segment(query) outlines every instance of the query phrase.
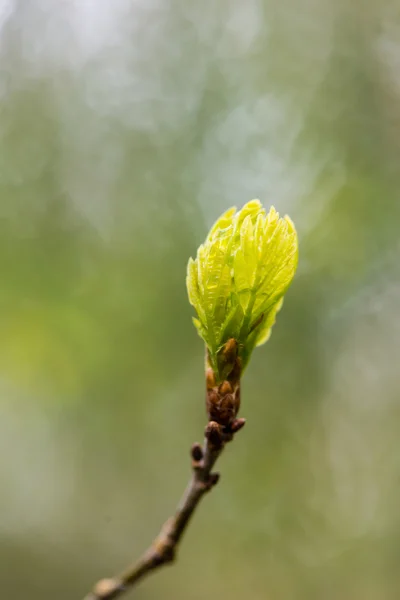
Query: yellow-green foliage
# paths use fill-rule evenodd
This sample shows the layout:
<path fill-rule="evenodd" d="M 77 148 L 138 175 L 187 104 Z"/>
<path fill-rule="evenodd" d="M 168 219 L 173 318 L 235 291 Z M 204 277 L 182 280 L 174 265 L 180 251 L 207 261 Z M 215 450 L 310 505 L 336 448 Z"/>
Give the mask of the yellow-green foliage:
<path fill-rule="evenodd" d="M 268 214 L 258 200 L 251 200 L 239 211 L 232 207 L 220 217 L 211 229 L 204 243 L 198 249 L 196 259 L 189 258 L 187 273 L 187 285 L 189 300 L 197 312 L 197 317 L 193 321 L 200 335 L 206 343 L 214 371 L 219 375 L 218 352 L 228 339 L 235 338 L 239 345 L 239 353 L 245 366 L 254 347 L 268 341 L 277 313 L 282 305 L 283 297 L 295 274 L 298 258 L 298 241 L 294 225 L 288 216 L 281 218 L 272 206 Z"/>

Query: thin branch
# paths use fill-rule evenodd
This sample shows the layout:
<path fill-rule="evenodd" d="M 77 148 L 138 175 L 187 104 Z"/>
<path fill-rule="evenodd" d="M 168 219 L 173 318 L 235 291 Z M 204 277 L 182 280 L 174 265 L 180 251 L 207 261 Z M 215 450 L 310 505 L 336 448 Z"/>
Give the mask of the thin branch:
<path fill-rule="evenodd" d="M 157 537 L 149 548 L 136 563 L 117 576 L 107 579 L 103 579 L 98 582 L 84 600 L 112 600 L 118 597 L 131 588 L 145 576 L 162 566 L 174 561 L 179 543 L 197 506 L 204 494 L 210 490 L 219 480 L 219 473 L 211 472 L 225 445 L 245 423 L 245 419 L 236 419 L 228 429 L 211 420 L 206 428 L 203 447 L 199 444 L 194 444 L 191 450 L 193 474 L 174 516 L 166 521 Z"/>

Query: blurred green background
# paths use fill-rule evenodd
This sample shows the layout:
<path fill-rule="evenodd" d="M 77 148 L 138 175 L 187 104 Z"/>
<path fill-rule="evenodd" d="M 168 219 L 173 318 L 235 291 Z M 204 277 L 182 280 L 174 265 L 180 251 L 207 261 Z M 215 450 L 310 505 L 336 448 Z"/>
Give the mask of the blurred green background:
<path fill-rule="evenodd" d="M 256 351 L 244 378 L 242 412 L 249 422 L 221 459 L 222 482 L 200 507 L 184 539 L 177 564 L 142 583 L 131 596 L 138 599 L 198 600 L 211 597 L 235 600 L 397 600 L 400 592 L 400 450 L 399 358 L 400 244 L 400 6 L 398 1 L 270 0 L 151 0 L 1 0 L 0 15 L 0 596 L 12 600 L 80 600 L 97 578 L 114 574 L 142 552 L 174 509 L 189 476 L 189 445 L 201 438 L 205 422 L 202 344 L 193 327 L 185 287 L 185 266 L 216 217 L 227 208 L 257 198 L 294 218 L 300 237 L 300 265 L 269 343 Z"/>

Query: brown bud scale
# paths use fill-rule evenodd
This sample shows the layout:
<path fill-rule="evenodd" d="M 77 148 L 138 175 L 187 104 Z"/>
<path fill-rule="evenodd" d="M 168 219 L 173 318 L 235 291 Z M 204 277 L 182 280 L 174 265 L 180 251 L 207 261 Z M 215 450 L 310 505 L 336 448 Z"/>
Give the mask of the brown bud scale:
<path fill-rule="evenodd" d="M 223 426 L 228 427 L 235 419 L 240 406 L 240 387 L 238 384 L 234 390 L 230 382 L 224 381 L 219 386 L 207 391 L 206 402 L 206 406 L 209 420 L 214 421 Z"/>

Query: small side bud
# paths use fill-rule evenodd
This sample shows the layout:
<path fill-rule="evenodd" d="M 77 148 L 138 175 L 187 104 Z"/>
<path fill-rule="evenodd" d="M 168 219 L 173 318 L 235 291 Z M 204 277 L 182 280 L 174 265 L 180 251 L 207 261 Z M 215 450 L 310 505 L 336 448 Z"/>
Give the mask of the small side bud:
<path fill-rule="evenodd" d="M 192 446 L 191 451 L 191 455 L 192 459 L 196 462 L 200 462 L 203 458 L 203 450 L 200 444 L 195 442 Z"/>
<path fill-rule="evenodd" d="M 211 445 L 217 447 L 221 446 L 223 442 L 223 432 L 221 427 L 218 423 L 214 421 L 210 421 L 207 425 L 205 429 L 205 436 Z"/>
<path fill-rule="evenodd" d="M 235 433 L 242 429 L 246 422 L 246 419 L 242 418 L 238 418 L 233 421 L 230 427 L 232 433 Z"/>
<path fill-rule="evenodd" d="M 220 473 L 218 472 L 214 472 L 216 473 L 211 473 L 209 479 L 209 483 L 210 487 L 211 487 L 215 486 L 218 482 L 220 478 Z"/>

